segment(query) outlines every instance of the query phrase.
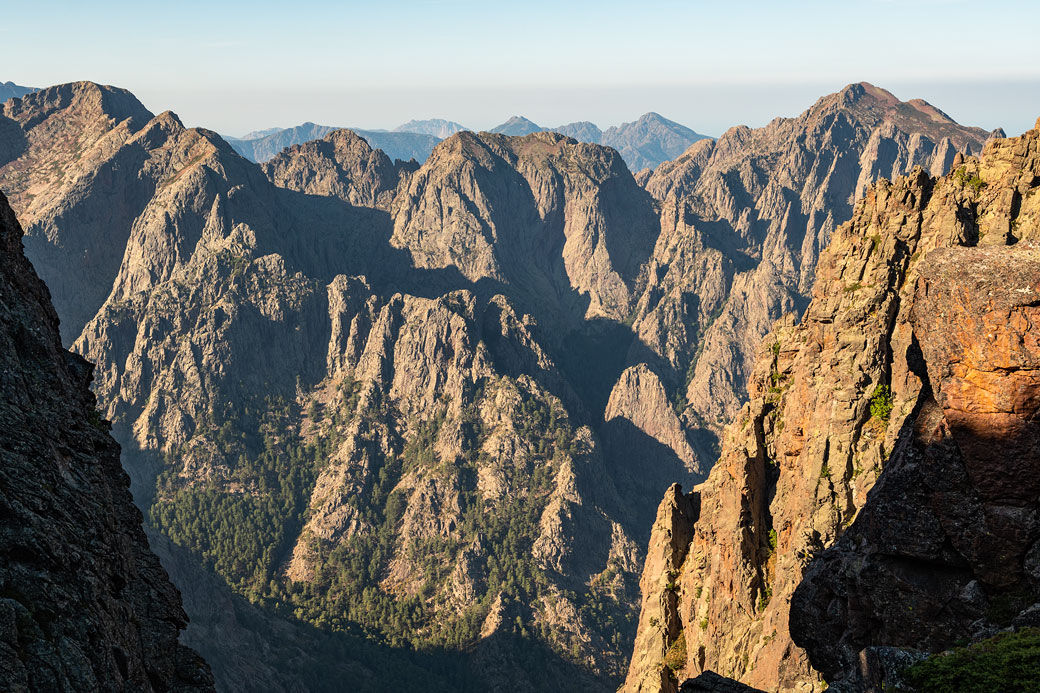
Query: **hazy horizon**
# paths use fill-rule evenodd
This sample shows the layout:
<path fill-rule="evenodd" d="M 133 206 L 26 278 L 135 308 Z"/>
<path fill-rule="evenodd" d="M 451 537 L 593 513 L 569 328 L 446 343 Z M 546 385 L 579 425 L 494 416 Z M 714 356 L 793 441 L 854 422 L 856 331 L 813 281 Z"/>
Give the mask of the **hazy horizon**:
<path fill-rule="evenodd" d="M 1031 127 L 1040 113 L 1040 48 L 1032 41 L 1004 41 L 994 32 L 978 33 L 978 6 L 962 0 L 856 0 L 839 6 L 814 0 L 785 3 L 749 2 L 728 5 L 662 0 L 636 8 L 615 1 L 557 4 L 536 0 L 520 5 L 488 7 L 473 0 L 411 0 L 385 5 L 304 0 L 288 10 L 274 2 L 181 3 L 176 6 L 142 7 L 128 1 L 108 3 L 105 12 L 68 2 L 49 0 L 10 8 L 0 35 L 0 53 L 6 66 L 0 80 L 38 87 L 84 79 L 130 89 L 154 112 L 173 110 L 190 126 L 203 126 L 231 136 L 269 127 L 291 127 L 306 121 L 338 126 L 391 129 L 411 119 L 445 118 L 475 129 L 488 129 L 517 114 L 549 127 L 586 119 L 605 129 L 653 111 L 712 137 L 735 125 L 761 126 L 776 116 L 796 116 L 820 97 L 853 82 L 867 81 L 889 90 L 901 99 L 924 98 L 961 123 L 1017 134 Z M 1031 3 L 1003 0 L 986 5 L 987 16 L 1017 16 L 1020 24 L 1040 13 Z M 49 41 L 38 40 L 45 26 Z"/>

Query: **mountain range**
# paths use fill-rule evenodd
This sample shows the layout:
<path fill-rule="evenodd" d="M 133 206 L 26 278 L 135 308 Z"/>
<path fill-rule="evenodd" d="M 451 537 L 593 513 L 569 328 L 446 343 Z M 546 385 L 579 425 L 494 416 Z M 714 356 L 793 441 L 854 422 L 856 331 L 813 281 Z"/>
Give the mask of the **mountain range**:
<path fill-rule="evenodd" d="M 991 140 L 979 157 L 955 156 L 951 173 L 933 177 L 922 169 L 868 186 L 851 219 L 836 230 L 818 261 L 812 299 L 799 323 L 789 315 L 759 345 L 745 404 L 725 430 L 721 456 L 705 482 L 686 495 L 674 485 L 660 504 L 642 579 L 644 607 L 624 691 L 676 691 L 678 682 L 711 670 L 767 691 L 1030 690 L 1037 685 L 1034 643 L 987 661 L 983 654 L 1013 628 L 1035 627 L 1040 588 L 1034 557 L 1040 530 L 1036 517 L 1040 489 L 1037 367 L 1040 351 L 1035 335 L 1040 278 L 1037 241 L 1040 235 L 1040 121 L 1020 138 Z M 932 680 L 910 668 L 927 655 L 981 640 L 976 660 L 963 651 L 944 679 Z"/>
<path fill-rule="evenodd" d="M 10 99 L 20 97 L 33 92 L 37 88 L 20 86 L 9 81 L 7 82 L 0 82 L 0 103 Z"/>
<path fill-rule="evenodd" d="M 338 128 L 314 124 L 309 122 L 292 128 L 284 129 L 275 128 L 249 133 L 256 136 L 239 139 L 228 137 L 224 137 L 236 152 L 253 162 L 266 162 L 287 147 L 319 139 Z M 354 130 L 374 147 L 382 150 L 392 159 L 425 161 L 440 138 L 433 135 L 406 131 L 382 131 Z"/>
<path fill-rule="evenodd" d="M 614 126 L 602 131 L 591 122 L 577 122 L 555 128 L 544 128 L 521 116 L 514 116 L 502 124 L 491 129 L 490 133 L 518 136 L 548 131 L 557 132 L 582 142 L 607 145 L 617 149 L 631 170 L 636 171 L 656 166 L 683 153 L 692 143 L 706 137 L 653 113 L 648 113 L 635 122 Z M 382 149 L 391 159 L 414 160 L 421 164 L 426 160 L 437 142 L 469 128 L 451 121 L 435 119 L 420 121 L 412 120 L 391 131 L 352 129 L 374 148 Z M 274 128 L 250 133 L 242 138 L 224 137 L 234 149 L 251 161 L 266 162 L 286 147 L 321 138 L 336 128 L 306 123 L 297 127 L 285 129 Z"/>
<path fill-rule="evenodd" d="M 394 128 L 394 132 L 409 132 L 434 136 L 440 139 L 445 139 L 450 136 L 459 132 L 472 129 L 455 122 L 441 119 L 430 119 L 426 120 L 412 120 L 399 126 Z"/>
<path fill-rule="evenodd" d="M 1001 135 L 959 125 L 937 109 L 861 82 L 822 98 L 799 116 L 688 143 L 678 155 L 634 176 L 624 156 L 664 156 L 686 137 L 657 115 L 599 133 L 610 147 L 543 130 L 522 135 L 460 131 L 433 145 L 421 164 L 371 146 L 369 136 L 417 133 L 364 133 L 309 124 L 280 147 L 260 143 L 288 132 L 229 142 L 210 130 L 185 127 L 171 111 L 153 115 L 127 91 L 85 82 L 53 87 L 6 102 L 0 116 L 0 184 L 25 230 L 24 251 L 50 289 L 64 343 L 94 364 L 99 416 L 109 420 L 157 550 L 182 593 L 191 622 L 186 639 L 209 661 L 218 687 L 240 691 L 259 670 L 273 689 L 296 690 L 324 677 L 372 685 L 372 662 L 385 662 L 397 685 L 428 674 L 431 688 L 604 690 L 669 680 L 660 663 L 682 631 L 690 655 L 675 671 L 690 676 L 711 665 L 753 683 L 774 672 L 800 684 L 816 676 L 789 638 L 781 611 L 798 574 L 757 554 L 741 565 L 676 561 L 720 546 L 735 561 L 747 535 L 770 546 L 766 524 L 739 515 L 766 502 L 744 487 L 776 472 L 747 472 L 746 458 L 796 370 L 773 351 L 790 356 L 811 324 L 859 391 L 877 383 L 876 363 L 845 362 L 859 353 L 851 326 L 841 332 L 810 309 L 802 332 L 762 343 L 780 317 L 837 300 L 855 325 L 889 311 L 853 302 L 876 286 L 903 285 L 899 275 L 825 285 L 836 263 L 860 263 L 874 251 L 845 241 L 885 182 L 922 167 L 973 189 L 976 172 L 963 163 Z M 750 633 L 770 638 L 754 648 L 700 651 L 688 605 L 700 584 L 742 585 L 707 612 L 713 638 Z M 747 624 L 747 601 L 765 594 L 775 594 L 776 636 Z M 877 447 L 863 453 L 852 494 L 854 508 L 881 466 Z M 835 539 L 852 506 L 832 502 L 819 525 L 821 543 Z M 908 240 L 879 233 L 877 257 L 905 257 Z M 990 239 L 1008 239 L 1012 222 L 987 212 L 979 218 Z M 1028 212 L 1023 192 L 993 183 L 994 200 Z M 704 485 L 697 504 L 673 488 L 654 520 L 661 492 L 675 482 Z M 900 207 L 883 207 L 886 229 L 909 233 Z M 797 556 L 802 546 L 777 528 L 778 557 Z M 215 619 L 206 604 L 229 604 L 235 619 Z M 343 660 L 364 640 L 375 654 Z M 796 380 L 815 382 L 808 364 Z M 816 412 L 806 394 L 798 411 Z M 672 605 L 657 615 L 646 604 Z"/>

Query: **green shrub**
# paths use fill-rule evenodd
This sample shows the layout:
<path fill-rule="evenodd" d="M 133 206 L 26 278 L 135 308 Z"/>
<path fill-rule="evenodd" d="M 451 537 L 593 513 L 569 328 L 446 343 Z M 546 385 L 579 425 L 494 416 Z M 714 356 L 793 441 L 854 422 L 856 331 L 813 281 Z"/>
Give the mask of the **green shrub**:
<path fill-rule="evenodd" d="M 955 181 L 962 187 L 969 187 L 977 194 L 986 186 L 985 182 L 981 179 L 977 173 L 973 174 L 969 174 L 964 166 L 955 171 L 954 176 Z"/>
<path fill-rule="evenodd" d="M 878 385 L 870 399 L 870 411 L 872 417 L 886 423 L 889 419 L 893 408 L 893 403 L 890 388 L 886 385 Z"/>
<path fill-rule="evenodd" d="M 680 632 L 679 636 L 671 645 L 667 651 L 664 658 L 664 663 L 673 673 L 679 671 L 685 666 L 686 662 L 687 653 L 685 636 L 683 632 Z"/>
<path fill-rule="evenodd" d="M 772 595 L 772 590 L 771 585 L 766 584 L 759 597 L 758 604 L 758 611 L 764 611 L 770 602 Z"/>
<path fill-rule="evenodd" d="M 1040 691 L 1040 628 L 1026 628 L 1014 633 L 1006 633 L 965 648 L 958 648 L 950 652 L 933 656 L 909 668 L 906 674 L 911 684 L 924 693 L 955 691 L 962 693 L 989 693 L 993 691 Z"/>

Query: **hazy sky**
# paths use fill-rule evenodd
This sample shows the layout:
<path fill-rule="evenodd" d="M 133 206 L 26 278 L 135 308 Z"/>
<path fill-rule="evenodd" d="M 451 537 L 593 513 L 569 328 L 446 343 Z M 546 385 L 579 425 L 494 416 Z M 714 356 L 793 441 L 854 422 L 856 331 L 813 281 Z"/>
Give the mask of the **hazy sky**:
<path fill-rule="evenodd" d="M 820 96 L 862 79 L 887 88 L 903 99 L 924 97 L 961 122 L 1018 133 L 1032 126 L 1040 112 L 1040 6 L 1038 0 L 836 0 L 577 2 L 534 0 L 500 3 L 489 0 L 385 0 L 379 3 L 300 1 L 59 2 L 52 0 L 3 0 L 0 30 L 0 80 L 39 86 L 83 79 L 130 88 L 152 111 L 175 110 L 188 125 L 202 125 L 229 134 L 305 122 L 387 129 L 411 118 L 445 117 L 478 129 L 492 126 L 519 112 L 546 126 L 587 119 L 605 127 L 652 110 L 713 136 L 734 124 L 762 125 L 776 115 L 796 115 Z"/>

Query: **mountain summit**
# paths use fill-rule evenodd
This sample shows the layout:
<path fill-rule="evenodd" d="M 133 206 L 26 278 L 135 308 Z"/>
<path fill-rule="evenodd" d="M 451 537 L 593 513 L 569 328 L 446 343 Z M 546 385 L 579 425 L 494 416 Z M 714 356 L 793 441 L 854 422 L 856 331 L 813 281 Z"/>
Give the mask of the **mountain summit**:
<path fill-rule="evenodd" d="M 511 117 L 503 123 L 489 130 L 490 133 L 514 136 L 522 136 L 546 130 L 532 121 L 522 116 L 517 115 Z"/>
<path fill-rule="evenodd" d="M 430 119 L 426 120 L 411 120 L 395 128 L 393 132 L 410 132 L 434 136 L 443 139 L 447 138 L 456 133 L 470 129 L 458 123 L 442 119 Z"/>
<path fill-rule="evenodd" d="M 67 343 L 97 364 L 95 391 L 120 443 L 136 496 L 192 575 L 205 571 L 270 618 L 291 612 L 317 641 L 366 633 L 390 662 L 414 661 L 403 653 L 432 653 L 417 665 L 482 690 L 506 686 L 611 690 L 620 682 L 635 633 L 638 572 L 661 490 L 677 479 L 688 486 L 706 479 L 723 425 L 741 406 L 757 346 L 780 315 L 804 309 L 821 248 L 852 211 L 857 185 L 919 165 L 946 170 L 957 156 L 981 148 L 987 133 L 921 115 L 896 125 L 866 108 L 867 90 L 826 96 L 801 116 L 694 142 L 679 158 L 635 177 L 616 149 L 544 131 L 521 136 L 461 131 L 435 145 L 424 162 L 394 162 L 361 134 L 339 129 L 282 150 L 262 166 L 245 159 L 213 131 L 185 127 L 172 112 L 152 115 L 126 91 L 85 83 L 55 87 L 5 103 L 0 118 L 0 181 L 24 222 L 26 251 L 50 286 Z M 232 687 L 258 665 L 257 650 L 291 660 L 283 629 L 265 635 L 240 622 L 234 642 L 261 644 L 231 657 L 221 636 L 192 638 L 212 663 L 218 683 Z M 210 588 L 188 577 L 186 605 L 212 633 L 222 630 L 205 610 Z M 666 120 L 650 115 L 623 129 L 637 146 L 645 133 L 673 130 Z"/>

